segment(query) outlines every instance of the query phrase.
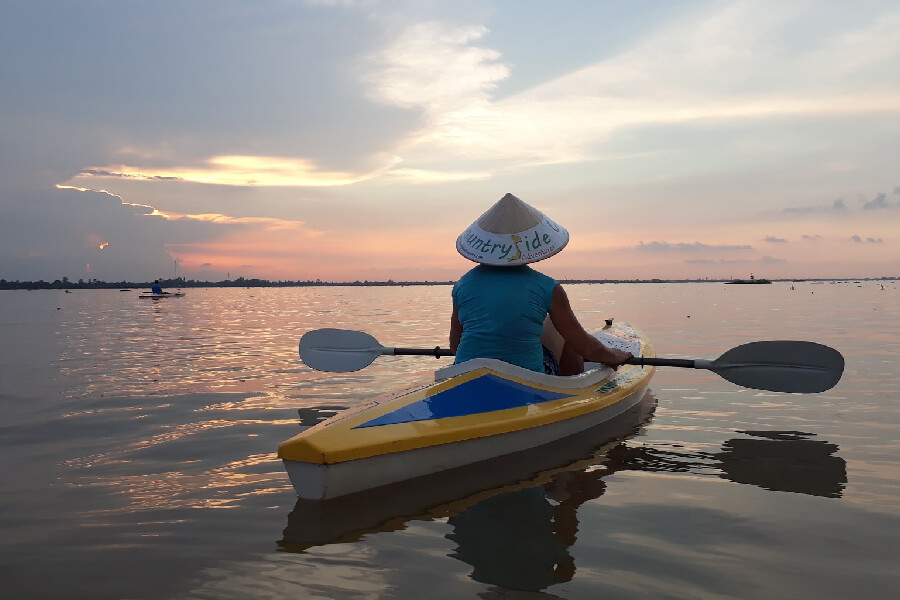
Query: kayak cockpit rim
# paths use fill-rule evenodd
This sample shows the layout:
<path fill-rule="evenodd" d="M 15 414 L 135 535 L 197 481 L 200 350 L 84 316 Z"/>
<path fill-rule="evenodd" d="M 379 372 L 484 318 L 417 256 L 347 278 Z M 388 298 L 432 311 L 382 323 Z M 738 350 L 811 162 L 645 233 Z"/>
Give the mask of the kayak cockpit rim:
<path fill-rule="evenodd" d="M 559 389 L 583 389 L 607 379 L 614 373 L 613 369 L 603 364 L 595 363 L 585 363 L 585 372 L 570 376 L 562 376 L 550 375 L 532 370 L 497 359 L 487 358 L 476 358 L 435 370 L 434 378 L 435 382 L 440 382 L 480 369 L 487 369 L 496 373 L 522 380 L 539 385 Z"/>

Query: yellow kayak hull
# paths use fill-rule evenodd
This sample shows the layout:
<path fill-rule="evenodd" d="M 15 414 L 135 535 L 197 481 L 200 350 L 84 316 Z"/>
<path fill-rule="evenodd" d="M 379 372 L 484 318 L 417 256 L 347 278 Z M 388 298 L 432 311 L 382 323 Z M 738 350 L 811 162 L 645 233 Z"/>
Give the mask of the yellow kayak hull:
<path fill-rule="evenodd" d="M 391 394 L 346 410 L 280 444 L 278 452 L 300 498 L 322 499 L 340 496 L 532 448 L 571 435 L 615 417 L 636 404 L 643 397 L 655 368 L 625 365 L 614 371 L 603 365 L 589 365 L 585 373 L 570 377 L 553 377 L 491 359 L 476 359 L 436 371 L 435 382 Z M 656 356 L 644 333 L 627 324 L 618 324 L 595 334 L 623 340 L 645 357 Z"/>

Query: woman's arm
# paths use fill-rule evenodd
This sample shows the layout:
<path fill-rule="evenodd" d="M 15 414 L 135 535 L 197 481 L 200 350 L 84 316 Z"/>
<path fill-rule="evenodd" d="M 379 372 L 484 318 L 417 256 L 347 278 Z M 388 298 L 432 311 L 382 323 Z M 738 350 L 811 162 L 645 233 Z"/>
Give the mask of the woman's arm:
<path fill-rule="evenodd" d="M 603 363 L 615 368 L 622 364 L 633 355 L 630 353 L 615 349 L 608 348 L 583 328 L 572 310 L 568 297 L 560 283 L 553 288 L 550 316 L 554 326 L 574 351 L 589 361 Z"/>
<path fill-rule="evenodd" d="M 458 310 L 454 301 L 450 325 L 449 344 L 450 350 L 455 353 L 460 341 L 463 329 L 458 317 Z"/>

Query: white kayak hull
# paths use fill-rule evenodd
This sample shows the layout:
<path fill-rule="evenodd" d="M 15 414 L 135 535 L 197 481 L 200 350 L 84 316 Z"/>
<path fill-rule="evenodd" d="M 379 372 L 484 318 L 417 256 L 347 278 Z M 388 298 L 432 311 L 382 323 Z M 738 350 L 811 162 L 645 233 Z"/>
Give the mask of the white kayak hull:
<path fill-rule="evenodd" d="M 638 388 L 624 400 L 606 408 L 577 417 L 538 427 L 485 437 L 331 464 L 311 463 L 284 459 L 283 463 L 298 496 L 303 499 L 318 500 L 333 498 L 436 473 L 530 449 L 568 437 L 612 419 L 638 404 L 647 392 L 648 384 Z"/>

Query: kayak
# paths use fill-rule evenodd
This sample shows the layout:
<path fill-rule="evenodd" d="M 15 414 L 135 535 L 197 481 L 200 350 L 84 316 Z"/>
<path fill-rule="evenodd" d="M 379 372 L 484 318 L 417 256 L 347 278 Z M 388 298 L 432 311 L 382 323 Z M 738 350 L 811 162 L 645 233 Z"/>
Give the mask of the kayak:
<path fill-rule="evenodd" d="M 404 529 L 410 521 L 430 520 L 440 517 L 451 517 L 487 500 L 534 487 L 551 489 L 563 482 L 578 481 L 579 496 L 584 499 L 585 490 L 604 490 L 596 482 L 618 471 L 636 467 L 613 455 L 625 448 L 624 443 L 652 419 L 656 404 L 652 393 L 648 393 L 632 408 L 601 424 L 543 446 L 367 491 L 326 500 L 297 499 L 278 545 L 282 551 L 302 552 L 313 546 L 356 541 L 366 534 Z M 543 511 L 527 512 L 531 515 L 545 516 Z M 516 527 L 524 525 L 517 520 Z"/>
<path fill-rule="evenodd" d="M 165 292 L 161 294 L 143 293 L 139 294 L 139 298 L 148 299 L 146 298 L 156 299 L 174 297 L 182 297 L 186 294 L 182 292 Z"/>
<path fill-rule="evenodd" d="M 281 443 L 277 450 L 299 498 L 318 500 L 334 498 L 467 465 L 544 445 L 605 422 L 634 406 L 645 393 L 656 367 L 627 364 L 614 371 L 603 364 L 587 363 L 585 373 L 566 377 L 546 375 L 498 360 L 478 358 L 436 370 L 433 382 L 379 397 L 342 412 Z M 624 322 L 593 333 L 605 344 L 630 351 L 636 356 L 652 357 L 656 355 L 646 335 Z"/>
<path fill-rule="evenodd" d="M 464 466 L 542 446 L 610 420 L 637 404 L 645 394 L 656 367 L 626 364 L 615 371 L 602 364 L 586 363 L 584 373 L 572 376 L 550 376 L 494 359 L 478 358 L 436 370 L 434 381 L 370 400 L 335 415 L 282 443 L 277 450 L 299 498 L 317 500 L 339 497 Z M 627 323 L 618 323 L 593 333 L 605 344 L 632 352 L 635 356 L 654 357 L 655 351 L 644 333 Z"/>

